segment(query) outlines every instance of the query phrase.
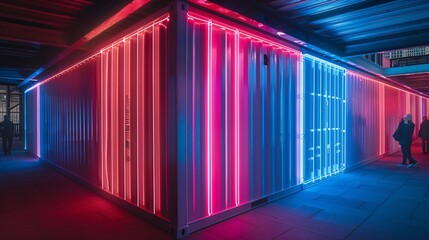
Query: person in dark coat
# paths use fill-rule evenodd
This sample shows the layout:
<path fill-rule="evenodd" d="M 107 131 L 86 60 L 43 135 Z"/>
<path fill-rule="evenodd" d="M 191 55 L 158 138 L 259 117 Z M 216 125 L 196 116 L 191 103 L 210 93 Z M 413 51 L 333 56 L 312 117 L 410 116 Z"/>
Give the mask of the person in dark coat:
<path fill-rule="evenodd" d="M 427 116 L 423 116 L 423 120 L 420 126 L 419 135 L 417 135 L 421 138 L 422 146 L 422 150 L 424 154 L 428 154 L 429 152 L 429 121 L 427 118 Z"/>
<path fill-rule="evenodd" d="M 4 154 L 7 155 L 11 154 L 12 145 L 12 141 L 14 133 L 14 127 L 13 123 L 9 120 L 9 116 L 5 115 L 4 118 L 4 122 L 3 120 L 0 124 L 0 132 L 2 136 L 3 148 Z"/>
<path fill-rule="evenodd" d="M 403 119 L 400 123 L 397 129 L 394 134 L 394 138 L 398 141 L 401 146 L 402 153 L 403 155 L 403 159 L 401 164 L 402 166 L 406 166 L 406 160 L 408 159 L 410 163 L 408 166 L 408 168 L 414 167 L 417 163 L 417 161 L 412 157 L 411 153 L 412 137 L 414 130 L 415 125 L 412 121 L 412 117 L 411 114 L 406 114 Z"/>

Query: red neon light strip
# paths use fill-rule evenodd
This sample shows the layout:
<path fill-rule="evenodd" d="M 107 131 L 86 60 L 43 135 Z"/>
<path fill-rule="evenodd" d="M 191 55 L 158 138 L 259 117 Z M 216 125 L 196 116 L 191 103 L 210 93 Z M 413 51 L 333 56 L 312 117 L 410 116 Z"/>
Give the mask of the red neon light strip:
<path fill-rule="evenodd" d="M 60 76 L 76 68 L 90 60 L 103 52 L 108 52 L 112 47 L 117 45 L 118 44 L 123 42 L 122 38 L 121 40 L 116 41 L 104 47 L 99 51 L 92 55 L 63 70 L 58 73 L 43 80 L 29 88 L 24 92 L 26 92 L 30 91 L 38 86 L 46 83 L 51 80 Z M 157 21 L 151 24 L 141 28 L 126 36 L 125 35 L 125 39 L 131 38 L 141 32 L 145 31 L 150 28 L 151 28 L 155 25 L 160 24 L 165 21 L 169 21 L 169 15 L 167 15 L 162 17 Z"/>
<path fill-rule="evenodd" d="M 112 64 L 111 68 L 112 72 L 112 80 L 111 85 L 112 83 L 111 92 L 111 101 L 110 106 L 112 110 L 111 119 L 112 119 L 111 123 L 112 135 L 111 155 L 111 159 L 112 169 L 111 167 L 112 175 L 112 193 L 118 196 L 119 190 L 118 161 L 118 146 L 119 148 L 118 141 L 118 109 L 117 104 L 119 99 L 118 98 L 118 73 L 117 69 L 118 65 L 118 55 L 116 49 L 118 48 L 117 46 L 113 47 L 112 45 Z"/>
<path fill-rule="evenodd" d="M 142 154 L 141 158 L 142 162 L 141 164 L 142 168 L 142 174 L 141 179 L 142 185 L 141 189 L 142 201 L 142 205 L 146 207 L 146 181 L 145 177 L 146 173 L 146 167 L 145 165 L 147 160 L 146 155 L 147 150 L 146 147 L 146 121 L 146 112 L 143 108 L 141 110 L 139 106 L 139 111 L 141 111 L 142 115 L 142 120 L 138 122 L 140 123 L 141 121 L 142 125 L 142 150 Z M 141 50 L 139 51 L 141 62 L 139 66 L 138 64 L 138 68 L 142 70 L 140 75 L 142 80 L 142 86 L 137 89 L 142 93 L 141 99 L 142 97 L 142 107 L 146 106 L 147 104 L 145 100 L 146 98 L 146 94 L 147 94 L 144 88 L 145 86 L 145 81 L 149 81 L 147 79 L 143 79 L 145 68 L 142 66 L 145 66 L 144 49 L 144 34 L 142 34 L 141 37 L 142 43 L 138 46 L 142 46 Z M 141 81 L 137 81 L 137 85 L 139 82 Z"/>
<path fill-rule="evenodd" d="M 160 35 L 159 28 L 154 28 L 153 36 L 154 38 L 153 44 L 154 53 L 154 57 L 155 61 L 153 63 L 154 71 L 154 75 L 155 95 L 154 95 L 156 110 L 155 120 L 156 120 L 155 124 L 156 136 L 157 137 L 156 142 L 156 159 L 155 168 L 156 172 L 155 179 L 156 179 L 155 183 L 155 187 L 156 196 L 154 204 L 157 212 L 161 212 L 162 208 L 161 201 L 161 187 L 162 179 L 161 166 L 162 156 L 161 154 L 162 150 L 161 145 L 162 135 L 161 126 L 162 128 L 161 109 L 162 105 L 161 104 L 161 94 L 162 94 L 161 90 L 160 63 L 160 48 L 159 44 L 160 38 L 159 33 Z"/>
<path fill-rule="evenodd" d="M 152 138 L 152 143 L 153 141 L 152 148 L 153 151 L 152 156 L 152 171 L 153 181 L 152 185 L 153 189 L 152 188 L 153 196 L 153 208 L 152 210 L 155 215 L 156 209 L 155 205 L 156 199 L 156 190 L 155 192 L 156 186 L 155 187 L 156 181 L 156 173 L 155 169 L 156 157 L 156 128 L 155 124 L 156 120 L 155 118 L 156 114 L 155 97 L 155 79 L 154 70 L 155 72 L 154 65 L 154 59 L 155 51 L 153 46 L 152 49 L 152 99 L 152 127 L 153 131 Z M 152 44 L 154 40 L 154 28 L 152 25 Z"/>
<path fill-rule="evenodd" d="M 131 112 L 130 99 L 130 78 L 131 60 L 130 62 L 131 54 L 131 47 L 130 45 L 131 43 L 129 39 L 126 43 L 124 38 L 124 44 L 125 44 L 124 48 L 125 52 L 124 56 L 125 60 L 124 62 L 125 68 L 124 66 L 125 72 L 124 70 L 125 78 L 125 95 L 124 93 L 125 99 L 124 103 L 125 105 L 125 115 L 124 120 L 125 118 L 124 124 L 125 123 L 124 129 L 125 133 L 125 139 L 124 144 L 125 152 L 124 150 L 125 156 L 124 167 L 125 171 L 124 175 L 125 181 L 124 179 L 125 188 L 124 186 L 125 191 L 124 196 L 127 201 L 131 201 L 131 161 L 130 150 L 131 146 L 130 143 L 131 137 L 130 132 L 131 122 L 130 110 Z"/>

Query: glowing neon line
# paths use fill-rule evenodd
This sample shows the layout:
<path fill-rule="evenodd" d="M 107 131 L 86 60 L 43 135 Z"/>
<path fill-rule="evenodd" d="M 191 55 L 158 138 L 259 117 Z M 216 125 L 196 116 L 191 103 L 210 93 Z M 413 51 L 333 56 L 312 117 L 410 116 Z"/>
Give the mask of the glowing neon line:
<path fill-rule="evenodd" d="M 25 133 L 24 140 L 24 150 L 27 150 L 27 135 L 28 137 L 27 130 L 27 95 L 26 93 L 22 94 L 24 95 L 24 135 Z"/>
<path fill-rule="evenodd" d="M 229 105 L 228 98 L 229 93 L 228 90 L 228 68 L 228 42 L 227 35 L 226 33 L 224 39 L 225 51 L 224 56 L 225 68 L 226 68 L 224 72 L 225 76 L 224 75 L 225 83 L 225 184 L 225 203 L 228 203 L 229 192 L 228 185 L 229 187 L 228 181 L 229 177 L 228 173 L 229 167 L 228 169 L 229 161 L 230 161 L 228 157 L 229 155 L 229 151 L 228 153 L 229 148 L 228 139 L 229 134 L 228 133 L 228 115 L 229 117 L 228 108 L 228 103 Z"/>
<path fill-rule="evenodd" d="M 246 31 L 240 30 L 240 35 L 244 37 L 250 38 L 252 39 L 260 42 L 264 42 L 272 46 L 288 52 L 291 52 L 297 55 L 301 55 L 302 53 L 297 50 L 290 48 L 287 47 L 274 41 L 264 38 L 262 38 L 256 35 Z M 229 27 L 225 24 L 220 23 L 212 21 L 210 18 L 209 20 L 196 16 L 198 15 L 190 14 L 188 12 L 188 18 L 193 19 L 191 20 L 196 20 L 209 24 L 213 26 L 219 27 L 233 32 L 238 31 L 238 29 Z"/>
<path fill-rule="evenodd" d="M 100 148 L 101 150 L 101 183 L 102 189 L 105 189 L 104 183 L 105 179 L 104 172 L 104 163 L 105 159 L 104 148 L 105 148 L 104 139 L 106 138 L 104 135 L 105 126 L 104 124 L 105 114 L 104 110 L 106 105 L 105 101 L 104 92 L 104 76 L 103 59 L 104 61 L 103 51 L 100 51 L 100 68 L 101 72 L 100 77 L 100 84 L 101 90 L 100 88 L 101 108 L 101 115 L 100 119 L 101 131 L 100 130 L 101 144 Z"/>
<path fill-rule="evenodd" d="M 104 153 L 104 157 L 105 165 L 104 163 L 105 171 L 107 172 L 105 172 L 107 188 L 106 190 L 110 192 L 111 190 L 110 178 L 108 172 L 108 146 L 108 131 L 109 133 L 108 120 L 109 115 L 108 112 L 108 106 L 110 102 L 109 102 L 107 98 L 108 94 L 108 87 L 109 67 L 108 69 L 109 63 L 109 55 L 108 53 L 102 58 L 106 60 L 104 71 L 105 71 L 105 76 L 104 83 L 105 81 L 104 88 L 104 118 L 103 118 L 105 130 L 104 128 L 104 134 L 105 138 L 103 139 L 104 147 L 103 151 Z"/>
<path fill-rule="evenodd" d="M 37 114 L 36 112 L 37 126 L 37 157 L 41 158 L 40 157 L 40 126 L 41 128 L 40 121 L 40 88 L 41 87 L 37 86 L 37 90 L 36 103 L 37 104 L 36 108 Z"/>
<path fill-rule="evenodd" d="M 155 105 L 157 106 L 156 111 L 155 119 L 157 138 L 155 143 L 156 153 L 156 163 L 155 167 L 156 173 L 155 177 L 156 179 L 155 184 L 156 182 L 156 202 L 154 202 L 156 208 L 159 212 L 162 210 L 161 199 L 162 201 L 161 194 L 161 186 L 162 182 L 161 169 L 162 154 L 161 156 L 161 139 L 162 141 L 161 132 L 161 106 L 162 108 L 161 102 L 161 98 L 162 90 L 161 92 L 160 65 L 160 49 L 159 42 L 160 27 L 154 29 L 153 37 L 154 39 L 153 45 L 155 54 L 154 55 L 155 60 L 153 65 L 154 69 L 154 75 L 155 83 L 154 81 L 156 97 L 154 96 L 155 101 L 156 99 Z"/>
<path fill-rule="evenodd" d="M 420 95 L 413 93 L 409 92 L 406 90 L 390 85 L 380 81 L 378 81 L 369 77 L 356 72 L 350 70 L 346 70 L 346 73 L 349 75 L 353 75 L 364 79 L 369 81 L 378 83 L 387 87 L 401 91 L 405 93 L 407 93 L 411 94 L 415 96 L 420 96 Z M 426 96 L 421 96 L 421 97 L 426 99 L 429 100 L 429 98 L 425 97 Z"/>
<path fill-rule="evenodd" d="M 195 86 L 196 82 L 195 71 L 196 70 L 195 63 L 195 51 L 196 53 L 195 46 L 195 27 L 193 30 L 193 37 L 192 41 L 193 45 L 192 60 L 193 58 L 192 65 L 192 96 L 192 131 L 193 129 L 192 136 L 192 173 L 193 179 L 192 177 L 193 195 L 193 204 L 194 210 L 195 212 L 196 202 L 196 150 L 196 140 L 195 133 L 196 127 L 195 120 L 196 106 L 195 108 L 196 90 Z"/>
<path fill-rule="evenodd" d="M 145 178 L 146 168 L 145 164 L 147 159 L 146 158 L 146 127 L 145 129 L 146 123 L 146 113 L 145 109 L 141 109 L 142 115 L 142 121 L 141 119 L 142 127 L 142 143 L 143 141 L 142 148 L 142 172 L 143 176 L 141 177 L 142 185 L 142 190 L 141 188 L 142 196 L 142 205 L 146 207 L 146 180 Z M 144 53 L 146 52 L 146 49 L 144 48 L 145 44 L 144 33 L 141 37 L 142 42 L 141 45 L 143 46 L 141 50 L 142 52 L 140 56 L 141 56 L 141 65 L 138 65 L 138 68 L 141 69 L 142 86 L 138 88 L 138 91 L 141 91 L 142 95 L 142 106 L 144 107 L 146 104 L 146 91 L 144 91 L 145 83 L 145 82 L 149 80 L 143 78 L 144 74 L 147 69 L 142 66 L 146 66 L 145 63 Z M 138 85 L 140 79 L 140 77 L 137 82 Z M 140 108 L 138 108 L 138 111 L 140 111 Z M 139 93 L 138 96 L 140 95 Z"/>
<path fill-rule="evenodd" d="M 48 82 L 53 79 L 58 77 L 76 68 L 90 60 L 94 58 L 101 53 L 107 51 L 107 52 L 113 47 L 119 44 L 124 40 L 120 39 L 106 45 L 95 53 L 84 59 L 68 67 L 54 75 L 47 78 L 38 82 L 38 83 L 27 89 L 24 91 L 26 92 L 30 91 L 40 85 L 42 85 Z M 127 39 L 130 38 L 138 34 L 151 28 L 155 25 L 159 24 L 165 21 L 169 21 L 169 15 L 164 15 L 166 16 L 162 16 L 159 20 L 145 26 L 136 30 L 128 35 L 127 35 L 123 38 Z"/>
<path fill-rule="evenodd" d="M 140 112 L 139 104 L 140 100 L 140 88 L 139 83 L 141 78 L 139 68 L 140 70 L 140 60 L 139 62 L 141 52 L 140 51 L 140 41 L 139 34 L 136 34 L 137 48 L 137 53 L 136 62 L 137 60 L 136 75 L 137 79 L 136 80 L 136 88 L 135 92 L 137 93 L 136 96 L 136 112 L 137 116 L 136 129 L 137 134 L 136 141 L 137 150 L 136 153 L 136 163 L 137 169 L 136 174 L 137 184 L 136 182 L 137 187 L 137 191 L 136 196 L 137 196 L 136 203 L 137 206 L 140 206 L 140 180 L 141 182 L 140 175 L 140 154 L 139 156 L 140 150 L 140 145 L 139 141 L 140 137 L 140 131 L 139 124 L 141 120 L 138 113 Z"/>
<path fill-rule="evenodd" d="M 235 203 L 237 207 L 240 202 L 240 172 L 239 170 L 240 154 L 240 111 L 239 107 L 240 93 L 239 88 L 240 90 L 240 77 L 239 72 L 240 74 L 239 49 L 239 41 L 240 33 L 236 30 L 234 35 L 235 47 L 235 51 L 234 55 L 235 59 L 235 75 L 234 84 L 235 82 L 234 91 L 235 91 L 234 98 L 234 104 L 235 124 L 234 128 L 235 132 L 235 155 L 236 153 L 235 160 Z"/>
<path fill-rule="evenodd" d="M 154 45 L 155 37 L 154 38 L 155 30 L 153 25 L 152 28 L 152 79 L 152 130 L 153 128 L 152 140 L 153 144 L 152 145 L 152 168 L 153 184 L 152 182 L 153 188 L 152 190 L 153 194 L 153 208 L 152 210 L 155 215 L 156 209 L 156 178 L 156 173 L 155 169 L 156 159 L 156 140 L 155 117 L 156 112 L 155 111 L 155 77 L 155 49 Z"/>
<path fill-rule="evenodd" d="M 126 131 L 127 107 L 126 109 L 127 94 L 126 90 L 127 86 L 127 81 L 129 80 L 127 77 L 127 72 L 128 72 L 126 68 L 127 66 L 126 55 L 127 57 L 127 45 L 124 37 L 123 40 L 123 80 L 124 84 L 123 89 L 123 122 L 122 127 L 123 135 L 124 139 L 122 139 L 123 143 L 123 186 L 124 190 L 123 199 L 126 200 L 127 198 L 127 160 L 126 135 Z"/>
<path fill-rule="evenodd" d="M 343 103 L 344 108 L 343 106 L 344 111 L 343 116 L 343 121 L 342 126 L 344 134 L 343 135 L 343 160 L 343 164 L 339 170 L 345 170 L 346 168 L 347 161 L 346 157 L 347 149 L 347 139 L 346 135 L 347 131 L 347 126 L 346 122 L 347 118 L 347 101 L 346 80 L 346 71 L 347 70 L 343 69 L 342 78 L 342 89 L 344 98 Z"/>
<path fill-rule="evenodd" d="M 297 144 L 298 151 L 297 162 L 297 167 L 296 172 L 299 173 L 298 179 L 298 183 L 300 184 L 304 182 L 304 99 L 304 75 L 303 68 L 304 70 L 303 62 L 303 58 L 301 54 L 300 56 L 298 56 L 299 59 L 297 63 L 297 73 L 299 73 L 298 80 L 298 88 L 299 98 L 297 102 L 298 108 L 299 113 L 298 114 L 299 118 L 297 122 L 298 127 L 299 131 L 298 140 L 299 140 L 299 144 Z"/>
<path fill-rule="evenodd" d="M 207 104 L 206 108 L 207 114 L 206 118 L 207 124 L 206 128 L 207 130 L 207 139 L 206 143 L 207 155 L 207 209 L 209 217 L 213 213 L 212 204 L 212 101 L 212 85 L 211 87 L 212 81 L 212 26 L 211 22 L 208 22 L 207 37 L 207 95 L 206 104 Z"/>
<path fill-rule="evenodd" d="M 115 181 L 114 170 L 114 161 L 118 158 L 115 158 L 114 153 L 114 149 L 115 151 L 118 147 L 114 144 L 114 140 L 116 136 L 116 134 L 114 116 L 116 116 L 114 107 L 115 107 L 114 103 L 116 103 L 115 95 L 114 91 L 118 88 L 115 86 L 116 78 L 115 80 L 114 67 L 115 67 L 114 60 L 114 53 L 113 46 L 111 46 L 110 53 L 111 51 L 111 55 L 109 60 L 111 61 L 110 72 L 110 86 L 111 84 L 110 95 L 111 97 L 109 103 L 109 107 L 111 108 L 109 125 L 110 125 L 111 130 L 110 147 L 110 160 L 111 170 L 110 168 L 111 174 L 111 193 L 114 194 Z"/>

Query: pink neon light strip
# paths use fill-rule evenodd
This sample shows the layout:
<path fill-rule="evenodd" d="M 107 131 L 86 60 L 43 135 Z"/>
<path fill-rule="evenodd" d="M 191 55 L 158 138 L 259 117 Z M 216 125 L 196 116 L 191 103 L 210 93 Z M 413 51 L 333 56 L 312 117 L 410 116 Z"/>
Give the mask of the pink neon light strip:
<path fill-rule="evenodd" d="M 239 90 L 240 88 L 240 78 L 239 71 L 240 73 L 239 65 L 240 67 L 239 58 L 239 32 L 235 30 L 234 38 L 235 46 L 234 51 L 235 49 L 234 58 L 235 63 L 234 90 L 234 110 L 235 118 L 234 116 L 235 122 L 234 130 L 235 136 L 234 138 L 235 142 L 234 146 L 235 152 L 235 183 L 235 205 L 238 206 L 240 202 L 240 144 L 240 110 L 239 106 L 240 94 Z"/>
<path fill-rule="evenodd" d="M 252 39 L 256 41 L 263 42 L 269 45 L 287 52 L 290 52 L 296 55 L 302 55 L 302 53 L 297 50 L 290 48 L 289 48 L 274 41 L 265 38 L 261 38 L 260 36 L 253 34 L 252 33 L 240 30 L 240 36 L 245 37 Z M 188 12 L 188 19 L 192 20 L 196 20 L 210 24 L 213 26 L 216 26 L 233 32 L 237 31 L 237 28 L 233 28 L 228 26 L 224 24 L 218 23 L 214 21 L 206 19 L 195 14 L 189 14 Z"/>
<path fill-rule="evenodd" d="M 37 114 L 36 118 L 37 120 L 37 156 L 40 157 L 41 157 L 40 144 L 40 126 L 41 128 L 40 121 L 40 88 L 41 87 L 37 86 L 37 95 L 36 97 L 37 111 L 36 115 Z"/>
<path fill-rule="evenodd" d="M 161 163 L 162 159 L 161 150 L 162 152 L 161 145 L 162 135 L 161 126 L 162 128 L 161 120 L 161 93 L 162 95 L 161 89 L 160 65 L 160 48 L 159 44 L 160 36 L 159 28 L 154 28 L 153 36 L 154 38 L 153 45 L 154 43 L 154 60 L 153 64 L 154 70 L 154 80 L 155 92 L 154 99 L 156 112 L 155 119 L 156 140 L 155 145 L 156 153 L 155 172 L 155 191 L 156 195 L 154 203 L 157 212 L 162 212 L 161 197 L 161 185 L 162 181 L 161 170 Z"/>
<path fill-rule="evenodd" d="M 375 82 L 377 83 L 385 86 L 391 88 L 401 91 L 405 93 L 408 93 L 412 95 L 418 96 L 420 96 L 414 93 L 409 92 L 403 89 L 390 85 L 383 82 L 378 81 L 369 77 L 353 71 L 347 70 L 347 74 L 358 76 L 358 77 L 363 78 L 369 81 Z M 429 98 L 424 97 L 424 98 L 429 99 Z"/>
<path fill-rule="evenodd" d="M 208 26 L 207 32 L 208 36 L 207 37 L 207 50 L 206 48 L 207 56 L 207 92 L 206 97 L 207 95 L 206 102 L 207 106 L 206 107 L 206 120 L 207 124 L 206 128 L 207 134 L 206 146 L 207 172 L 206 174 L 207 178 L 207 209 L 209 217 L 213 213 L 212 197 L 212 101 L 212 85 L 211 87 L 212 81 L 212 26 L 210 21 L 207 26 Z"/>
<path fill-rule="evenodd" d="M 100 132 L 101 138 L 102 143 L 100 147 L 101 163 L 101 183 L 102 189 L 105 189 L 105 185 L 104 180 L 105 179 L 104 172 L 105 157 L 104 148 L 104 140 L 106 137 L 104 134 L 105 127 L 104 124 L 104 117 L 105 113 L 104 110 L 106 103 L 105 105 L 104 98 L 105 100 L 104 93 L 104 67 L 103 63 L 104 58 L 103 53 L 104 52 L 100 51 L 100 86 L 101 109 L 101 116 L 100 120 L 101 130 Z"/>
<path fill-rule="evenodd" d="M 195 72 L 196 69 L 195 64 L 196 60 L 192 61 L 193 66 L 192 67 L 193 71 L 192 72 L 192 129 L 195 130 L 196 128 L 195 119 L 196 109 L 195 105 L 196 93 L 195 85 L 196 81 Z M 196 135 L 194 130 L 192 133 L 192 176 L 197 176 L 196 175 Z M 193 205 L 193 211 L 195 211 L 196 207 L 196 191 L 194 190 L 193 193 L 192 199 Z M 194 177 L 192 179 L 192 189 L 195 189 L 196 189 L 196 178 Z M 193 53 L 192 59 L 195 59 L 195 45 L 193 45 L 193 50 L 192 55 Z M 192 42 L 195 42 L 195 37 L 193 34 L 193 38 Z"/>
<path fill-rule="evenodd" d="M 137 115 L 136 132 L 137 130 L 137 140 L 136 147 L 137 145 L 136 158 L 137 162 L 136 163 L 137 169 L 136 174 L 137 172 L 136 180 L 137 178 L 137 190 L 136 197 L 137 195 L 136 205 L 140 207 L 140 181 L 143 181 L 140 177 L 140 161 L 144 161 L 143 156 L 140 156 L 140 149 L 139 151 L 140 146 L 139 137 L 138 137 L 140 133 L 140 123 L 143 120 L 138 117 L 141 115 Z M 137 62 L 136 75 L 137 79 L 136 84 L 136 91 L 137 93 L 136 98 L 137 112 L 140 112 L 140 104 L 139 106 L 140 100 L 140 86 L 139 84 L 141 77 L 139 69 L 140 69 L 140 57 L 142 53 L 140 51 L 140 35 L 138 34 L 136 35 L 137 47 L 137 59 L 136 57 Z"/>
<path fill-rule="evenodd" d="M 228 203 L 229 197 L 229 185 L 228 181 L 229 179 L 229 175 L 228 173 L 229 169 L 228 167 L 230 163 L 229 154 L 229 144 L 228 140 L 229 134 L 225 134 L 225 178 L 224 180 L 226 184 L 225 185 L 225 203 Z M 228 69 L 225 69 L 224 74 L 224 78 L 226 83 L 225 86 L 225 105 L 224 103 L 225 111 L 225 117 L 224 121 L 225 127 L 226 132 L 228 132 L 229 126 L 228 122 L 229 123 L 228 119 L 229 115 L 228 108 L 229 103 L 228 98 L 229 93 L 228 90 L 229 85 L 228 82 Z M 227 63 L 228 61 L 228 39 L 227 35 L 225 35 L 224 40 L 225 49 L 224 58 L 224 62 Z M 228 64 L 224 67 L 228 68 Z"/>

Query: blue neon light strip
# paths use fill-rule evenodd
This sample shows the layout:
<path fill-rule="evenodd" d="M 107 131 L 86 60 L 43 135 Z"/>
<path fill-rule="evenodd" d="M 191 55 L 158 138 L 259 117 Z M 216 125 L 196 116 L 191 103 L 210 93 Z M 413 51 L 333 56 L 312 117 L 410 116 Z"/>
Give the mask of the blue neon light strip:
<path fill-rule="evenodd" d="M 303 182 L 305 184 L 333 176 L 345 170 L 346 164 L 345 154 L 346 114 L 345 73 L 346 69 L 326 61 L 307 54 L 305 53 L 303 63 L 303 104 L 302 108 L 304 112 L 303 121 L 303 137 L 302 152 Z"/>

